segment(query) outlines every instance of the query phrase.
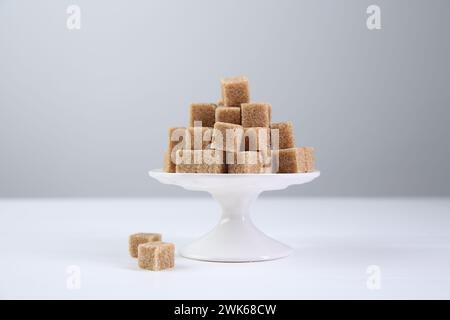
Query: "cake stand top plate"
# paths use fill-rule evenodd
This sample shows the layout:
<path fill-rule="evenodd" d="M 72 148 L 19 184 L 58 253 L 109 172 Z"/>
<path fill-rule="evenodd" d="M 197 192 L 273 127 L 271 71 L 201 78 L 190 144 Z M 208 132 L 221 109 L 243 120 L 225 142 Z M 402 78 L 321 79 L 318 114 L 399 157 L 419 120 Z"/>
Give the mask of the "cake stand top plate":
<path fill-rule="evenodd" d="M 252 189 L 256 191 L 282 190 L 291 185 L 303 184 L 311 181 L 320 176 L 319 171 L 309 173 L 275 174 L 266 173 L 258 174 L 217 174 L 195 173 L 167 173 L 159 169 L 149 171 L 149 175 L 162 183 L 167 184 L 177 185 L 189 190 L 197 191 L 228 190 L 236 189 L 236 191 L 244 189 Z"/>

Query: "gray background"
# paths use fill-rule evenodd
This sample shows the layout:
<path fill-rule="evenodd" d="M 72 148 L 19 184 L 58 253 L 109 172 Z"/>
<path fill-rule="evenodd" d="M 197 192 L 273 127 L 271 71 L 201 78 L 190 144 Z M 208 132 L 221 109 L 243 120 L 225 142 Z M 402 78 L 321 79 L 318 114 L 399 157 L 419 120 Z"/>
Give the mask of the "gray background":
<path fill-rule="evenodd" d="M 0 0 L 0 197 L 101 196 L 134 196 L 191 195 L 179 188 L 161 185 L 147 177 L 146 170 L 161 166 L 168 126 L 186 126 L 190 101 L 216 101 L 219 96 L 219 79 L 224 76 L 246 74 L 250 79 L 253 99 L 273 103 L 275 121 L 294 120 L 298 145 L 315 146 L 322 177 L 312 184 L 290 188 L 279 195 L 372 196 L 448 196 L 450 191 L 450 141 L 449 137 L 450 67 L 450 0 L 418 1 L 369 1 L 229 0 L 225 1 L 195 0 L 122 1 L 90 0 Z M 382 31 L 369 31 L 366 27 L 366 7 L 377 3 L 382 9 Z M 82 11 L 82 29 L 70 32 L 66 27 L 66 9 L 69 4 L 78 4 Z"/>

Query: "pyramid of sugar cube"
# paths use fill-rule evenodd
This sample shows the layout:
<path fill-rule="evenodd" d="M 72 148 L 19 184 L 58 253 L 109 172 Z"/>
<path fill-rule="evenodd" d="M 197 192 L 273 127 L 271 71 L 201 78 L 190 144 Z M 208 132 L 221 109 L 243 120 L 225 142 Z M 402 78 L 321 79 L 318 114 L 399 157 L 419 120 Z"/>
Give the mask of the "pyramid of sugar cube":
<path fill-rule="evenodd" d="M 228 173 L 232 174 L 253 173 L 305 173 L 314 171 L 314 149 L 310 147 L 296 147 L 295 143 L 293 123 L 289 121 L 276 123 L 272 123 L 272 107 L 270 103 L 251 101 L 249 83 L 248 79 L 243 76 L 225 78 L 221 80 L 221 90 L 222 98 L 216 103 L 191 103 L 189 110 L 189 126 L 169 128 L 169 136 L 168 149 L 164 155 L 164 171 L 171 173 Z"/>

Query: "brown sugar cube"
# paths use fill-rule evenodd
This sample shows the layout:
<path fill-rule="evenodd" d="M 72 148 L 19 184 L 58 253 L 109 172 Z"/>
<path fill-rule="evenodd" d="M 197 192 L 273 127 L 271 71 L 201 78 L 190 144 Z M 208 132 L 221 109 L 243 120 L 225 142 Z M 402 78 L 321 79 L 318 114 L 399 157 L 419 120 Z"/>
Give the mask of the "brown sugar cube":
<path fill-rule="evenodd" d="M 241 146 L 243 137 L 243 130 L 242 126 L 234 124 L 221 122 L 216 122 L 214 126 L 213 133 L 213 137 L 212 141 L 211 148 L 218 150 L 226 151 L 231 152 L 236 152 L 241 150 Z"/>
<path fill-rule="evenodd" d="M 208 127 L 189 127 L 188 130 L 189 135 L 186 135 L 186 141 L 190 141 L 186 144 L 186 146 L 190 145 L 190 150 L 201 150 L 205 149 L 209 147 L 212 141 L 212 135 L 213 129 Z M 189 148 L 186 147 L 186 149 L 189 149 Z"/>
<path fill-rule="evenodd" d="M 171 156 L 171 152 L 167 151 L 164 154 L 164 160 L 163 167 L 163 171 L 169 173 L 175 173 L 176 171 L 176 166 L 174 161 L 172 161 Z"/>
<path fill-rule="evenodd" d="M 187 128 L 181 127 L 176 128 L 169 128 L 169 145 L 168 150 L 173 154 L 175 154 L 176 150 L 184 149 L 188 149 L 199 150 L 207 148 L 210 144 L 212 139 L 212 128 L 206 127 L 191 127 Z"/>
<path fill-rule="evenodd" d="M 174 148 L 180 149 L 185 148 L 186 144 L 185 140 L 186 134 L 186 128 L 184 127 L 174 127 L 168 129 L 168 151 L 171 152 L 175 149 Z"/>
<path fill-rule="evenodd" d="M 265 151 L 250 151 L 230 152 L 226 152 L 225 157 L 227 165 L 243 164 L 250 165 L 261 164 L 262 168 L 266 168 L 267 166 L 271 166 L 272 160 L 271 150 L 267 150 Z"/>
<path fill-rule="evenodd" d="M 175 171 L 175 155 L 177 150 L 185 149 L 190 148 L 191 142 L 190 136 L 187 134 L 188 132 L 186 128 L 182 127 L 174 127 L 168 129 L 168 149 L 164 156 L 164 164 L 163 169 L 165 172 L 174 173 Z"/>
<path fill-rule="evenodd" d="M 140 244 L 138 247 L 138 264 L 140 268 L 148 270 L 158 271 L 175 267 L 174 266 L 174 258 L 175 248 L 172 243 L 160 242 L 150 242 L 148 243 Z"/>
<path fill-rule="evenodd" d="M 268 103 L 245 103 L 241 105 L 241 121 L 243 127 L 266 127 L 266 128 L 270 127 L 271 117 L 271 105 Z"/>
<path fill-rule="evenodd" d="M 229 173 L 230 172 L 229 167 L 231 165 L 258 165 L 263 163 L 262 160 L 261 156 L 258 151 L 240 151 L 236 152 L 225 152 L 224 158 L 227 165 L 227 169 Z"/>
<path fill-rule="evenodd" d="M 208 148 L 203 150 L 178 150 L 176 154 L 176 162 L 175 160 L 176 165 L 193 165 L 204 164 L 208 165 L 217 164 L 224 164 L 224 152 L 222 151 Z"/>
<path fill-rule="evenodd" d="M 218 107 L 223 107 L 224 105 L 224 104 L 223 100 L 218 100 L 216 104 L 217 104 Z"/>
<path fill-rule="evenodd" d="M 272 106 L 273 105 L 269 104 L 269 115 L 270 123 L 272 123 Z"/>
<path fill-rule="evenodd" d="M 295 146 L 295 142 L 293 126 L 292 122 L 288 121 L 287 122 L 273 123 L 271 125 L 271 129 L 274 130 L 278 130 L 278 135 L 279 139 L 278 144 L 278 148 L 276 149 L 283 149 L 294 148 Z M 273 143 L 274 149 L 276 148 L 276 143 Z"/>
<path fill-rule="evenodd" d="M 261 150 L 257 152 L 259 152 L 260 160 L 262 163 L 262 173 L 272 173 L 274 172 L 273 168 L 272 155 L 272 151 L 269 149 L 265 150 Z"/>
<path fill-rule="evenodd" d="M 256 127 L 251 127 L 249 128 L 244 128 L 244 135 L 245 151 L 253 151 L 270 150 L 270 128 Z"/>
<path fill-rule="evenodd" d="M 301 148 L 297 148 L 298 152 L 299 162 L 299 172 L 314 172 L 315 170 L 315 165 L 314 148 L 310 147 L 299 147 Z"/>
<path fill-rule="evenodd" d="M 207 149 L 205 150 L 178 150 L 176 156 L 176 172 L 179 173 L 226 173 L 226 165 L 224 161 L 224 152 L 212 149 Z"/>
<path fill-rule="evenodd" d="M 216 110 L 215 117 L 215 121 L 218 122 L 222 122 L 236 124 L 240 125 L 241 123 L 241 108 L 239 107 L 217 107 Z"/>
<path fill-rule="evenodd" d="M 273 156 L 272 161 L 274 165 L 275 172 L 280 173 L 285 173 L 314 172 L 314 161 L 313 148 L 307 147 L 302 148 L 293 148 L 276 150 L 272 152 Z"/>
<path fill-rule="evenodd" d="M 237 77 L 230 77 L 221 79 L 222 98 L 225 106 L 230 107 L 239 107 L 243 103 L 249 103 L 250 99 L 249 83 L 247 78 L 243 76 Z"/>
<path fill-rule="evenodd" d="M 280 148 L 279 146 L 280 142 L 280 138 L 279 129 L 271 128 L 270 133 L 271 150 L 279 150 Z"/>
<path fill-rule="evenodd" d="M 299 169 L 298 164 L 297 150 L 298 149 L 294 148 L 287 149 L 275 150 L 272 153 L 273 157 L 272 161 L 274 166 L 274 172 L 279 173 L 297 173 Z"/>
<path fill-rule="evenodd" d="M 213 127 L 215 122 L 215 113 L 216 105 L 213 103 L 192 103 L 190 106 L 190 114 L 189 127 L 199 126 L 208 127 Z"/>
<path fill-rule="evenodd" d="M 158 241 L 161 241 L 162 236 L 158 233 L 136 233 L 138 234 L 134 234 L 129 237 L 129 252 L 132 257 L 137 258 L 138 256 L 138 246 L 141 244 Z"/>
<path fill-rule="evenodd" d="M 174 127 L 168 129 L 168 149 L 167 151 L 171 157 L 172 163 L 175 158 L 175 154 L 177 150 L 189 148 L 190 143 L 189 138 L 189 136 L 187 136 L 187 129 L 184 127 Z"/>
<path fill-rule="evenodd" d="M 234 153 L 233 160 L 234 160 L 232 164 L 228 163 L 227 168 L 228 166 L 228 173 L 233 174 L 259 173 L 264 173 L 262 159 L 260 159 L 260 154 L 256 151 L 244 151 L 242 152 Z"/>

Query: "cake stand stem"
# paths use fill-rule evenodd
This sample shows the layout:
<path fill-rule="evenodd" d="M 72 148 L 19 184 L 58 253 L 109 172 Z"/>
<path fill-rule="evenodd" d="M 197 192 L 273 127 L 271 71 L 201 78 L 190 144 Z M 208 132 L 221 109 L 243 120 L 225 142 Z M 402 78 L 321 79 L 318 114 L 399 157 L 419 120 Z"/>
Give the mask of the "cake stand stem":
<path fill-rule="evenodd" d="M 272 260 L 287 256 L 291 253 L 292 249 L 285 245 L 269 237 L 259 230 L 253 223 L 250 216 L 250 206 L 256 200 L 261 191 L 250 188 L 241 188 L 239 191 L 209 190 L 213 197 L 222 206 L 222 215 L 218 225 L 211 231 L 203 237 L 184 248 L 180 253 L 185 257 L 199 260 L 229 262 L 242 262 Z"/>
<path fill-rule="evenodd" d="M 252 223 L 250 216 L 250 207 L 255 201 L 259 195 L 259 192 L 248 193 L 244 195 L 240 194 L 237 192 L 229 192 L 225 193 L 221 192 L 211 192 L 212 197 L 221 205 L 222 211 L 221 223 L 234 219 L 242 220 L 242 223 Z"/>

